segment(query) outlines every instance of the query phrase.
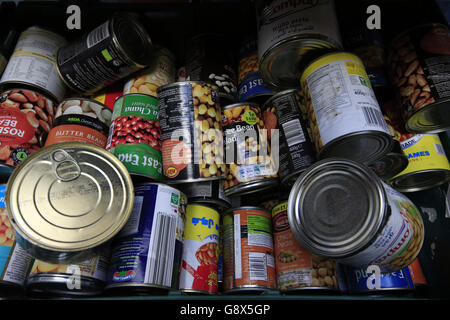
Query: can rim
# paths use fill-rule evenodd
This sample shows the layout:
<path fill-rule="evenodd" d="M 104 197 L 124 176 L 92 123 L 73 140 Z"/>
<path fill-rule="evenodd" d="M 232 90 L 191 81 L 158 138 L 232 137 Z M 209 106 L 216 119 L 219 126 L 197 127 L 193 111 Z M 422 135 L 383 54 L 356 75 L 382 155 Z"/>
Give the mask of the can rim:
<path fill-rule="evenodd" d="M 405 129 L 409 132 L 417 134 L 438 133 L 450 130 L 450 121 L 444 122 L 440 124 L 433 124 L 429 126 L 424 125 L 420 124 L 420 120 L 424 118 L 429 114 L 433 114 L 433 111 L 441 109 L 448 109 L 448 105 L 450 104 L 450 98 L 444 98 L 438 100 L 423 107 L 419 109 L 412 113 L 405 123 Z M 449 118 L 443 117 L 438 117 L 443 120 L 444 120 Z"/>
<path fill-rule="evenodd" d="M 441 185 L 449 181 L 450 181 L 450 170 L 444 169 L 430 169 L 426 170 L 423 170 L 412 172 L 402 175 L 396 177 L 390 180 L 389 183 L 394 189 L 400 192 L 413 192 L 427 190 Z M 400 185 L 401 181 L 406 179 L 410 179 L 410 178 L 420 174 L 425 174 L 429 175 L 430 173 L 434 174 L 438 174 L 443 177 L 438 180 L 436 175 L 432 176 L 436 179 L 430 180 L 433 182 L 426 185 L 419 186 L 416 184 L 412 186 L 410 185 Z"/>
<path fill-rule="evenodd" d="M 231 215 L 233 214 L 235 210 L 258 210 L 265 211 L 270 214 L 270 213 L 267 209 L 263 208 L 265 207 L 253 206 L 246 205 L 244 206 L 233 207 L 228 209 L 223 212 L 224 215 Z"/>
<path fill-rule="evenodd" d="M 163 90 L 168 88 L 173 87 L 181 86 L 189 84 L 205 84 L 209 86 L 210 88 L 214 90 L 218 93 L 218 88 L 217 86 L 205 81 L 193 80 L 186 80 L 184 81 L 178 81 L 174 82 L 161 86 L 157 88 L 157 93 L 158 93 Z"/>
<path fill-rule="evenodd" d="M 238 184 L 224 190 L 226 195 L 229 196 L 235 195 L 237 193 L 244 195 L 253 193 L 268 189 L 276 185 L 279 180 L 279 178 L 273 177 L 263 177 L 260 179 L 246 182 L 242 182 Z M 253 189 L 254 185 L 260 185 L 262 184 L 261 188 L 257 188 Z"/>
<path fill-rule="evenodd" d="M 263 103 L 261 109 L 264 110 L 268 107 L 268 105 L 272 103 L 273 101 L 274 100 L 282 96 L 298 92 L 301 89 L 297 88 L 290 88 L 292 89 L 288 89 L 280 91 L 279 91 L 274 94 Z"/>
<path fill-rule="evenodd" d="M 225 106 L 222 107 L 222 110 L 225 110 L 230 109 L 235 107 L 244 106 L 251 106 L 261 108 L 259 104 L 255 102 L 234 102 L 236 103 L 229 104 Z"/>

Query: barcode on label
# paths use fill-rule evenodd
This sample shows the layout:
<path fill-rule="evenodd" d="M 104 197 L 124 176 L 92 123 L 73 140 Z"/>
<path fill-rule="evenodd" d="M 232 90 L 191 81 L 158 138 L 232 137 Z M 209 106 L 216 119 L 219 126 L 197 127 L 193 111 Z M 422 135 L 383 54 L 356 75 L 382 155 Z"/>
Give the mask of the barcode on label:
<path fill-rule="evenodd" d="M 253 252 L 249 252 L 248 256 L 249 262 L 249 268 L 250 280 L 257 281 L 267 281 L 267 268 L 266 257 L 265 253 Z"/>
<path fill-rule="evenodd" d="M 442 145 L 440 144 L 434 143 L 435 149 L 438 154 L 446 157 L 446 154 L 444 150 Z"/>
<path fill-rule="evenodd" d="M 105 39 L 109 37 L 109 23 L 108 21 L 93 30 L 88 34 L 87 39 L 87 47 L 90 48 L 94 46 Z"/>
<path fill-rule="evenodd" d="M 362 107 L 363 113 L 367 124 L 371 125 L 375 125 L 379 126 L 383 128 L 386 128 L 386 123 L 382 114 L 379 110 L 373 108 L 367 107 Z"/>
<path fill-rule="evenodd" d="M 148 255 L 147 270 L 147 283 L 155 284 L 165 286 L 170 286 L 171 284 L 173 266 L 175 247 L 176 232 L 177 220 L 176 216 L 169 215 L 159 211 L 155 216 L 152 229 L 152 233 Z"/>
<path fill-rule="evenodd" d="M 294 119 L 292 120 L 287 122 L 283 124 L 282 125 L 288 146 L 291 147 L 291 146 L 305 142 L 305 138 L 304 133 L 302 129 L 301 124 L 299 119 Z"/>

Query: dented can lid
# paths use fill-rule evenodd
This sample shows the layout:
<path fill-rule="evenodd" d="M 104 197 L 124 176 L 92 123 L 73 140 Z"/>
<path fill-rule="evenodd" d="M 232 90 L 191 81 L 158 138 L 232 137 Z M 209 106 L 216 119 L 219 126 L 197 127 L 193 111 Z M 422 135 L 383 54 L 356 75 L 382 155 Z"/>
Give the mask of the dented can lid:
<path fill-rule="evenodd" d="M 119 232 L 127 221 L 132 210 L 134 199 L 134 190 L 131 178 L 124 165 L 114 156 L 98 146 L 77 142 L 64 142 L 45 147 L 34 153 L 23 162 L 13 173 L 8 181 L 5 201 L 9 217 L 20 239 L 19 244 L 37 258 L 46 261 L 57 263 L 85 259 L 89 251 L 93 252 Z"/>
<path fill-rule="evenodd" d="M 368 246 L 376 235 L 386 215 L 387 205 L 386 206 L 387 197 L 381 181 L 371 169 L 357 162 L 339 158 L 330 158 L 317 162 L 304 171 L 296 181 L 290 193 L 288 203 L 288 218 L 291 229 L 300 244 L 315 254 L 332 258 L 343 258 L 359 252 Z"/>

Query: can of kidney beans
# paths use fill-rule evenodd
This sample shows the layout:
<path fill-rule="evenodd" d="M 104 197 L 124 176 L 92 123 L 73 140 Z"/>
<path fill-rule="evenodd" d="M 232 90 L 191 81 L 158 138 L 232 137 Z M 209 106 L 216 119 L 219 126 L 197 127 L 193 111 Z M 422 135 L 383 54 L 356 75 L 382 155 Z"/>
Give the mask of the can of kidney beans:
<path fill-rule="evenodd" d="M 205 82 L 185 81 L 166 85 L 158 88 L 159 108 L 161 131 L 163 170 L 167 183 L 178 183 L 207 180 L 222 179 L 225 175 L 225 164 L 223 154 L 223 141 L 221 121 L 222 114 L 218 95 L 217 88 Z"/>
<path fill-rule="evenodd" d="M 389 76 L 397 91 L 397 95 L 401 104 L 402 115 L 406 123 L 407 132 L 418 133 L 434 133 L 450 130 L 450 120 L 448 116 L 450 97 L 448 89 L 450 82 L 450 76 L 447 70 L 450 64 L 450 32 L 447 26 L 440 24 L 433 23 L 417 26 L 407 30 L 398 35 L 389 45 L 388 64 Z"/>
<path fill-rule="evenodd" d="M 56 109 L 54 100 L 36 91 L 21 87 L 1 92 L 0 98 L 0 175 L 6 177 L 10 175 L 14 168 L 21 164 L 30 154 L 39 149 L 44 145 L 47 135 L 53 125 Z"/>
<path fill-rule="evenodd" d="M 142 176 L 157 180 L 163 179 L 161 149 L 161 132 L 158 117 L 158 99 L 149 95 L 141 94 L 129 94 L 121 97 L 115 101 L 111 125 L 109 129 L 109 136 L 106 149 L 117 157 L 125 166 L 131 175 Z"/>
<path fill-rule="evenodd" d="M 240 195 L 259 191 L 270 188 L 278 183 L 278 176 L 274 159 L 270 147 L 268 140 L 267 132 L 265 128 L 261 110 L 258 104 L 254 103 L 236 103 L 224 107 L 223 112 L 222 125 L 224 137 L 224 147 L 226 163 L 226 178 L 223 182 L 225 193 L 229 196 L 239 193 Z"/>
<path fill-rule="evenodd" d="M 392 141 L 385 121 L 382 114 L 362 61 L 354 54 L 343 52 L 338 52 L 325 55 L 310 63 L 304 70 L 301 77 L 301 85 L 304 98 L 303 103 L 312 135 L 311 137 L 318 153 L 318 158 L 337 157 L 345 158 L 367 164 L 380 158 L 390 150 Z"/>
<path fill-rule="evenodd" d="M 61 80 L 57 71 L 56 58 L 58 49 L 68 43 L 61 35 L 37 26 L 32 26 L 21 33 L 16 45 L 13 53 L 4 71 L 0 80 L 0 84 L 5 88 L 8 86 L 29 85 L 45 93 L 46 96 L 50 96 L 52 100 L 61 101 L 64 97 L 66 91 L 66 87 L 63 81 Z"/>
<path fill-rule="evenodd" d="M 220 216 L 217 210 L 211 208 L 203 205 L 193 204 L 189 204 L 186 208 L 186 222 L 184 232 L 183 251 L 180 275 L 179 289 L 185 294 L 193 294 L 197 293 L 206 294 L 214 294 L 218 293 L 218 283 L 219 233 Z"/>
<path fill-rule="evenodd" d="M 231 207 L 231 201 L 229 197 L 227 197 L 224 191 L 223 186 L 220 180 L 212 180 L 208 181 L 203 181 L 195 183 L 187 183 L 176 185 L 186 196 L 188 200 L 188 203 L 192 203 L 209 205 L 220 211 L 227 209 Z"/>
<path fill-rule="evenodd" d="M 108 107 L 94 100 L 76 97 L 66 99 L 57 106 L 52 128 L 49 132 L 44 146 L 62 142 L 82 142 L 96 145 L 105 149 L 107 142 L 111 120 L 112 112 Z"/>
<path fill-rule="evenodd" d="M 225 212 L 223 216 L 223 248 L 224 270 L 224 293 L 263 293 L 269 290 L 276 288 L 276 279 L 271 215 L 268 211 L 257 207 L 245 206 L 231 209 Z"/>
<path fill-rule="evenodd" d="M 316 155 L 313 147 L 311 141 L 306 124 L 301 113 L 299 97 L 297 89 L 290 89 L 278 93 L 268 99 L 262 107 L 264 123 L 265 127 L 268 131 L 269 141 L 271 137 L 270 131 L 275 129 L 279 130 L 279 167 L 278 174 L 282 183 L 287 185 L 292 186 L 299 174 L 311 165 L 316 160 Z"/>
<path fill-rule="evenodd" d="M 178 289 L 179 274 L 183 249 L 183 236 L 186 219 L 186 200 L 185 195 L 175 188 L 159 183 L 138 184 L 135 188 L 135 196 L 133 212 L 126 225 L 115 238 L 112 244 L 112 253 L 111 260 L 107 275 L 107 292 L 120 294 L 124 292 L 133 293 L 166 292 L 171 289 Z"/>
<path fill-rule="evenodd" d="M 315 163 L 298 178 L 289 195 L 288 210 L 289 225 L 300 244 L 313 253 L 325 257 L 331 258 L 340 263 L 358 267 L 378 265 L 382 272 L 393 272 L 404 268 L 414 260 L 421 249 L 424 237 L 424 226 L 419 210 L 408 198 L 381 181 L 371 169 L 360 163 L 342 158 L 329 158 Z"/>
<path fill-rule="evenodd" d="M 57 54 L 57 65 L 59 74 L 69 88 L 82 94 L 90 95 L 127 76 L 147 66 L 151 62 L 153 47 L 150 38 L 146 30 L 134 14 L 123 12 L 117 12 L 108 20 L 79 39 L 60 48 Z"/>
<path fill-rule="evenodd" d="M 289 227 L 287 212 L 288 204 L 287 200 L 280 202 L 271 209 L 272 216 L 274 249 L 277 280 L 277 289 L 283 292 L 292 292 L 300 290 L 312 289 L 317 292 L 322 291 L 335 291 L 339 290 L 336 270 L 336 263 L 331 259 L 320 257 L 311 253 L 299 244 Z"/>

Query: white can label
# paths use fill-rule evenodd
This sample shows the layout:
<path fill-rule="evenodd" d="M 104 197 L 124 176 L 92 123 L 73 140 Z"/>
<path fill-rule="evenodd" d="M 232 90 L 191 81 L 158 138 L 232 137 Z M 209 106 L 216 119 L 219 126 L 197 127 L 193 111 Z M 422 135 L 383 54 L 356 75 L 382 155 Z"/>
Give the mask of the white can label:
<path fill-rule="evenodd" d="M 0 273 L 0 280 L 7 282 L 13 283 L 18 285 L 23 286 L 25 282 L 32 258 L 32 256 L 19 246 L 15 243 L 12 247 L 9 247 L 10 251 L 8 259 L 6 264 L 3 269 Z"/>

